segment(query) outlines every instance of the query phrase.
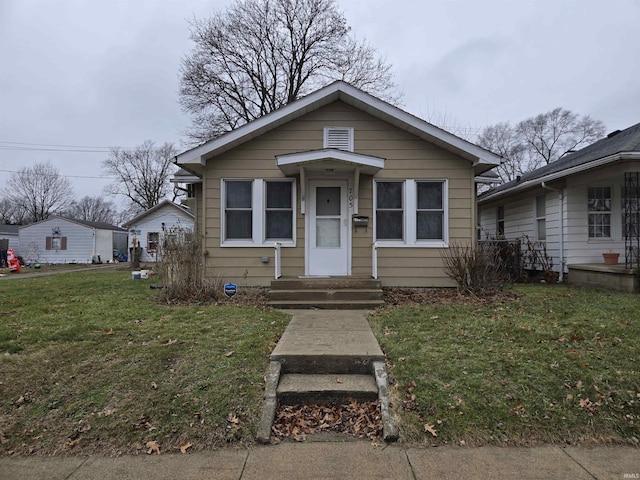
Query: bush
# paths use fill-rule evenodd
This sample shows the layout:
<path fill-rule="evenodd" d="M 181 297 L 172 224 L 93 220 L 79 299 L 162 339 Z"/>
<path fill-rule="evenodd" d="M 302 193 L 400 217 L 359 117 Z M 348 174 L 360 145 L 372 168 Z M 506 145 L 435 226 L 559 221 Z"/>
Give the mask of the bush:
<path fill-rule="evenodd" d="M 508 279 L 499 251 L 495 244 L 483 243 L 476 246 L 453 244 L 442 255 L 445 273 L 455 281 L 459 292 L 472 294 L 480 296 L 494 294 L 501 289 Z"/>
<path fill-rule="evenodd" d="M 192 231 L 179 228 L 175 228 L 166 232 L 160 250 L 160 256 L 161 260 L 158 266 L 158 274 L 163 286 L 162 294 L 163 300 L 168 303 L 188 301 L 207 302 L 215 299 L 223 282 L 221 279 L 209 280 L 205 278 L 205 266 L 200 237 Z"/>

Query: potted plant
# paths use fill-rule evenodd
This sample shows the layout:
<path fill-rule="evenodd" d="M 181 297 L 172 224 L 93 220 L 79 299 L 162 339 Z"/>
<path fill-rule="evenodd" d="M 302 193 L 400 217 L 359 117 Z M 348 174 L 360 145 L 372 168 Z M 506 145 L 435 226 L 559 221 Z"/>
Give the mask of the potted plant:
<path fill-rule="evenodd" d="M 615 252 L 609 251 L 610 252 L 602 253 L 605 265 L 614 265 L 618 264 L 619 255 L 620 254 Z"/>

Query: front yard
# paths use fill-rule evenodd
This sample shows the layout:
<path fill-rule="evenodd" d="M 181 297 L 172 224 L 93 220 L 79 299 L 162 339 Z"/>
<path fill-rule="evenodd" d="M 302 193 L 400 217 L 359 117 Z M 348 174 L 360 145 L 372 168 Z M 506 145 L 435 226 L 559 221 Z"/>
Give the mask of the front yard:
<path fill-rule="evenodd" d="M 240 306 L 231 302 L 201 306 L 163 306 L 156 301 L 157 291 L 149 288 L 153 281 L 132 281 L 130 272 L 109 269 L 30 278 L 0 279 L 0 451 L 5 455 L 57 455 L 185 452 L 252 443 L 260 413 L 268 356 L 288 322 L 288 315 L 259 306 Z M 578 289 L 564 286 L 526 286 L 515 287 L 512 295 L 490 302 L 462 301 L 455 295 L 427 295 L 421 300 L 428 304 L 390 307 L 371 313 L 370 322 L 389 360 L 395 399 L 394 411 L 401 417 L 401 441 L 433 444 L 529 444 L 537 442 L 637 442 L 640 411 L 640 296 Z"/>
<path fill-rule="evenodd" d="M 604 292 L 559 285 L 519 285 L 512 290 L 520 299 L 489 303 L 449 301 L 449 305 L 427 305 L 380 310 L 372 315 L 371 323 L 389 362 L 391 375 L 396 382 L 396 412 L 402 419 L 402 436 L 407 440 L 428 443 L 527 445 L 543 442 L 561 443 L 592 442 L 628 442 L 637 445 L 640 431 L 640 295 Z"/>

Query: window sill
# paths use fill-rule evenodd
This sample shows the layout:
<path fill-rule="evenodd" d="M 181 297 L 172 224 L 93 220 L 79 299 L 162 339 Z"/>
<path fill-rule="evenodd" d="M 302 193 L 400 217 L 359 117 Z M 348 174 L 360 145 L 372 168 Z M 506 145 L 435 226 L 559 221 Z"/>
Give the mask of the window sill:
<path fill-rule="evenodd" d="M 443 241 L 428 241 L 417 242 L 412 244 L 408 244 L 404 242 L 393 241 L 389 241 L 377 240 L 376 243 L 377 248 L 448 248 L 448 243 Z"/>
<path fill-rule="evenodd" d="M 236 242 L 228 241 L 220 244 L 220 248 L 274 248 L 275 243 L 279 243 L 281 247 L 296 247 L 296 242 L 292 241 L 274 240 L 270 240 L 263 243 L 257 243 L 250 241 L 234 241 Z"/>

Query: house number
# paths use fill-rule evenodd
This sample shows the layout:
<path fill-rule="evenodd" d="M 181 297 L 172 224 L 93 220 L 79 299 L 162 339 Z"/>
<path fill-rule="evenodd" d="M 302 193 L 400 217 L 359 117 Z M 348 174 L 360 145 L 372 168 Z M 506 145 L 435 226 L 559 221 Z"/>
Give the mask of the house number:
<path fill-rule="evenodd" d="M 353 189 L 354 188 L 348 188 L 348 198 L 349 208 L 353 208 L 354 204 Z"/>

